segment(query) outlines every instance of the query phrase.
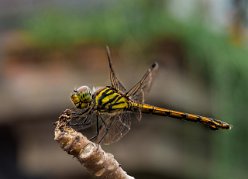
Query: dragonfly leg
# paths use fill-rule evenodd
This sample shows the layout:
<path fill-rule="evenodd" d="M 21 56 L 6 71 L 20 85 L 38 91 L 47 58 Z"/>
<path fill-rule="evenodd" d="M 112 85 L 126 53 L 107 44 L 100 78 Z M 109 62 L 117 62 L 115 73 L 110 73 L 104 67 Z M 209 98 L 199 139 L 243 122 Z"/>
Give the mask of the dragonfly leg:
<path fill-rule="evenodd" d="M 80 121 L 75 123 L 74 123 L 71 121 L 69 121 L 69 125 L 72 126 L 77 126 L 88 125 L 92 122 L 89 120 L 88 121 L 88 116 L 86 116 L 87 117 L 83 120 L 79 120 L 84 118 L 84 116 L 82 115 L 81 115 L 78 120 Z"/>
<path fill-rule="evenodd" d="M 91 136 L 90 140 L 94 140 L 99 134 L 99 115 L 97 115 L 96 128 L 96 133 L 92 138 Z"/>
<path fill-rule="evenodd" d="M 91 112 L 90 109 L 88 109 L 84 111 L 72 111 L 72 119 L 73 120 L 69 121 L 69 125 L 72 126 L 82 126 L 84 129 L 84 126 L 87 126 L 91 124 L 91 120 L 89 116 L 90 116 Z M 85 114 L 88 113 L 88 115 Z M 73 122 L 74 121 L 76 122 Z"/>
<path fill-rule="evenodd" d="M 101 120 L 105 128 L 104 127 L 105 130 L 103 135 L 99 141 L 98 140 L 98 144 L 100 144 L 102 142 L 109 130 L 109 127 L 101 117 L 100 118 Z"/>
<path fill-rule="evenodd" d="M 73 109 L 71 110 L 72 118 L 76 116 L 82 116 L 88 114 L 86 113 L 91 113 L 91 109 L 93 108 L 88 108 L 84 110 L 79 109 L 81 110 L 75 109 Z"/>

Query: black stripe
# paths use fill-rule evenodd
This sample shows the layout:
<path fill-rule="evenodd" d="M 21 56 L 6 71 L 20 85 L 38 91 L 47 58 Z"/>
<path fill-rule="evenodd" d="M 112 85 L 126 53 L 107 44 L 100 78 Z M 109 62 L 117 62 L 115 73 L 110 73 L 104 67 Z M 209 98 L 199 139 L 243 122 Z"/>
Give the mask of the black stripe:
<path fill-rule="evenodd" d="M 98 105 L 101 106 L 102 104 L 102 100 L 106 97 L 114 93 L 114 91 L 113 90 L 109 89 L 108 89 L 102 93 L 100 98 L 98 100 Z M 110 90 L 113 92 L 111 92 L 108 94 L 107 94 Z"/>
<path fill-rule="evenodd" d="M 198 122 L 202 121 L 202 116 L 197 115 L 199 116 L 197 116 L 197 121 L 200 121 Z"/>
<path fill-rule="evenodd" d="M 112 105 L 116 105 L 124 103 L 126 102 L 123 101 L 121 102 L 115 103 Z"/>
<path fill-rule="evenodd" d="M 185 113 L 181 115 L 183 117 L 181 118 L 187 119 L 188 118 L 188 114 L 186 113 Z"/>
<path fill-rule="evenodd" d="M 119 100 L 122 99 L 123 96 L 119 95 L 119 98 L 114 102 L 117 103 L 118 103 Z"/>
<path fill-rule="evenodd" d="M 178 115 L 176 111 L 174 112 L 172 112 L 170 113 L 171 117 L 179 119 L 182 119 L 183 117 L 183 115 L 179 113 Z"/>
<path fill-rule="evenodd" d="M 178 114 L 180 115 L 175 118 L 182 119 L 183 119 L 183 114 Z"/>
<path fill-rule="evenodd" d="M 107 104 L 114 102 L 113 101 L 119 97 L 119 96 L 116 92 L 116 95 L 108 101 L 106 103 L 102 104 L 102 108 L 105 108 Z"/>
<path fill-rule="evenodd" d="M 114 103 L 109 105 L 109 109 L 112 109 L 112 106 L 116 104 L 121 104 L 117 102 L 121 99 L 122 99 L 123 96 L 119 95 L 117 99 Z"/>
<path fill-rule="evenodd" d="M 151 113 L 155 112 L 154 111 L 154 108 L 149 108 L 148 112 Z"/>
<path fill-rule="evenodd" d="M 165 116 L 170 116 L 171 114 L 171 112 L 170 111 L 166 111 L 164 112 Z"/>

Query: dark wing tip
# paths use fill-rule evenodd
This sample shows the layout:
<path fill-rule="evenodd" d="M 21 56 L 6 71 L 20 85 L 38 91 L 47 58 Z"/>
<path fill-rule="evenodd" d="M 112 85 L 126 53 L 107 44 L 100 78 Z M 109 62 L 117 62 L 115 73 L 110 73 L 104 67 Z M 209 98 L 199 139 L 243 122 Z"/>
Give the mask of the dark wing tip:
<path fill-rule="evenodd" d="M 229 124 L 228 124 L 226 128 L 227 129 L 231 130 L 233 127 L 233 125 Z"/>
<path fill-rule="evenodd" d="M 151 68 L 158 68 L 158 66 L 159 66 L 157 62 L 154 62 L 151 66 Z"/>

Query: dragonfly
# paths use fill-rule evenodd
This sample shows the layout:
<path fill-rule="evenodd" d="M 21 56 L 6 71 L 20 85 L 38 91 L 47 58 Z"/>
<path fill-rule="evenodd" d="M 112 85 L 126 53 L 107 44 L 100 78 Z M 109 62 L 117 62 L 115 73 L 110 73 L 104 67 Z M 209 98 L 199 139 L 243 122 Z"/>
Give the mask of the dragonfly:
<path fill-rule="evenodd" d="M 118 141 L 130 131 L 131 124 L 132 120 L 136 120 L 140 121 L 143 113 L 145 113 L 162 116 L 167 116 L 173 118 L 201 123 L 212 129 L 231 129 L 231 125 L 225 122 L 207 117 L 173 110 L 150 105 L 144 102 L 144 98 L 151 88 L 153 80 L 158 70 L 158 63 L 153 63 L 143 76 L 141 80 L 130 89 L 128 91 L 117 77 L 113 68 L 111 55 L 108 45 L 106 48 L 108 62 L 110 73 L 110 79 L 111 85 L 99 88 L 95 88 L 91 89 L 87 86 L 82 86 L 74 90 L 71 96 L 71 100 L 77 110 L 73 111 L 73 117 L 78 122 L 69 124 L 73 126 L 79 125 L 84 129 L 92 126 L 94 123 L 96 126 L 96 134 L 91 139 L 91 140 L 95 139 L 98 144 L 103 143 L 107 145 Z"/>

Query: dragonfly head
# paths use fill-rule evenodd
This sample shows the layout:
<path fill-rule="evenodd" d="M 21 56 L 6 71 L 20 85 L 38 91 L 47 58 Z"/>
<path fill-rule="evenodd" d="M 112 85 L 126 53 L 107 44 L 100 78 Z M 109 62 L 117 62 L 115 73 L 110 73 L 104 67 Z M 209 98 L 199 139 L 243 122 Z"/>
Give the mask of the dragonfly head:
<path fill-rule="evenodd" d="M 80 88 L 74 90 L 72 95 L 71 96 L 71 100 L 76 107 L 82 109 L 88 107 L 91 103 L 92 102 L 92 98 L 91 89 L 87 86 L 83 86 L 79 87 Z"/>

